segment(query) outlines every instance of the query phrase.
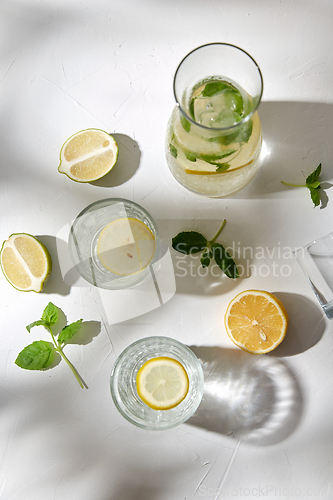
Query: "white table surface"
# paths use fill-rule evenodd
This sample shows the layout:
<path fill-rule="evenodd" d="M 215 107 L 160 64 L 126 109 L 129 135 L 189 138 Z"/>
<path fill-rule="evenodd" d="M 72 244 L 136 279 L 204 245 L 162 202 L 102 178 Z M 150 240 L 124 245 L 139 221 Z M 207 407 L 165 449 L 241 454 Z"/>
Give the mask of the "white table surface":
<path fill-rule="evenodd" d="M 85 0 L 0 0 L 0 127 L 1 177 L 0 185 L 1 241 L 17 231 L 37 235 L 48 246 L 54 262 L 53 272 L 42 293 L 20 293 L 0 275 L 1 358 L 0 367 L 0 500 L 163 500 L 251 498 L 287 499 L 310 498 L 333 499 L 332 461 L 333 384 L 333 323 L 326 320 L 291 251 L 332 230 L 333 93 L 332 2 L 328 0 L 233 1 Z M 193 195 L 176 183 L 168 169 L 164 154 L 165 127 L 175 102 L 172 91 L 173 75 L 180 60 L 196 46 L 215 41 L 236 44 L 252 54 L 264 76 L 264 92 L 260 112 L 264 135 L 264 156 L 261 170 L 246 188 L 230 197 L 214 200 Z M 182 263 L 171 248 L 177 293 L 170 288 L 162 306 L 141 314 L 133 295 L 123 316 L 116 324 L 110 311 L 102 311 L 97 289 L 65 281 L 60 247 L 64 250 L 62 235 L 79 212 L 95 200 L 112 197 L 127 198 L 140 204 L 156 218 L 165 245 L 178 231 L 194 229 L 213 236 L 223 218 L 228 222 L 218 241 L 233 248 L 235 260 L 249 268 L 237 282 L 210 275 L 200 278 L 198 267 Z M 116 357 L 133 341 L 149 335 L 168 335 L 194 348 L 203 363 L 207 376 L 204 400 L 191 421 L 169 431 L 151 432 L 134 427 L 117 412 L 110 395 L 109 376 Z M 255 357 L 238 350 L 230 341 L 223 326 L 224 309 L 235 294 L 250 287 L 276 292 L 289 312 L 290 326 L 284 343 L 270 355 Z M 60 308 L 69 322 L 84 318 L 84 336 L 65 349 L 90 389 L 82 391 L 64 362 L 45 372 L 20 370 L 14 363 L 19 350 L 34 340 L 49 338 L 41 326 L 28 333 L 24 327 L 38 318 L 49 300 Z M 60 147 L 69 135 L 88 127 L 99 127 L 115 135 L 120 147 L 119 160 L 114 171 L 101 182 L 78 185 L 57 172 Z M 299 182 L 322 162 L 324 207 L 314 208 L 307 190 L 284 187 L 279 181 Z M 117 297 L 115 304 L 128 299 Z"/>

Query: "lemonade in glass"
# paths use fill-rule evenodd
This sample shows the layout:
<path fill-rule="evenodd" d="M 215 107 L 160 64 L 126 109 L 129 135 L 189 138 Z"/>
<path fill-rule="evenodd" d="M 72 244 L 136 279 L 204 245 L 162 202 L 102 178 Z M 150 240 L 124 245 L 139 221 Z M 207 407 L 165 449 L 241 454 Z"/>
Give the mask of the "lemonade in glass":
<path fill-rule="evenodd" d="M 81 276 L 90 283 L 98 287 L 106 289 L 122 289 L 134 286 L 142 282 L 150 274 L 150 265 L 158 261 L 160 249 L 158 230 L 155 222 L 149 213 L 141 206 L 129 200 L 114 198 L 97 201 L 85 208 L 77 217 L 71 227 L 68 244 L 70 255 L 75 266 Z"/>
<path fill-rule="evenodd" d="M 116 407 L 123 417 L 136 426 L 149 430 L 163 430 L 172 428 L 188 420 L 198 408 L 202 398 L 204 387 L 204 377 L 201 363 L 189 347 L 174 339 L 162 336 L 153 336 L 138 340 L 126 348 L 117 359 L 113 368 L 110 381 L 111 394 Z"/>
<path fill-rule="evenodd" d="M 262 140 L 262 129 L 257 109 L 261 100 L 263 85 L 260 69 L 251 56 L 241 49 L 229 44 L 215 43 L 199 47 L 186 56 L 177 69 L 174 80 L 174 92 L 177 104 L 173 111 L 168 124 L 166 142 L 166 155 L 171 174 L 186 188 L 196 193 L 212 197 L 226 196 L 245 186 L 252 178 L 258 169 Z"/>

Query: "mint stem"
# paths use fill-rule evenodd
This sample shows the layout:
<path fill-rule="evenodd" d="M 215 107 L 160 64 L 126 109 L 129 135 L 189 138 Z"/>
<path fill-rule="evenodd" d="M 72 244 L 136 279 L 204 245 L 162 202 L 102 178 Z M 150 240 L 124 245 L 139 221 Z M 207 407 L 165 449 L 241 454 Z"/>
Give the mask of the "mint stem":
<path fill-rule="evenodd" d="M 56 350 L 61 356 L 65 361 L 71 370 L 79 384 L 81 388 L 88 388 L 88 387 L 79 374 L 76 369 L 64 353 L 61 347 L 56 341 L 53 333 L 51 328 L 47 326 L 47 328 L 50 333 Z"/>
<path fill-rule="evenodd" d="M 213 239 L 208 242 L 209 245 L 213 244 L 218 237 L 222 231 L 226 223 L 226 219 L 224 219 L 220 228 L 216 234 L 213 238 Z"/>
<path fill-rule="evenodd" d="M 304 184 L 294 184 L 282 181 L 281 182 L 282 184 L 294 187 L 308 187 Z"/>

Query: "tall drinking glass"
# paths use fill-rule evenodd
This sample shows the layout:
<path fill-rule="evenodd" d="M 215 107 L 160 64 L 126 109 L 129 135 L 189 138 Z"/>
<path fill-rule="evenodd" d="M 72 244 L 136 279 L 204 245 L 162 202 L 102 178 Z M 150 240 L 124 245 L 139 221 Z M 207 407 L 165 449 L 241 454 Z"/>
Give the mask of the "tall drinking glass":
<path fill-rule="evenodd" d="M 233 45 L 221 43 L 213 43 L 199 47 L 188 54 L 179 65 L 174 78 L 174 92 L 176 103 L 167 127 L 166 148 L 166 159 L 171 172 L 178 182 L 191 191 L 211 197 L 221 197 L 233 193 L 246 185 L 252 178 L 258 169 L 262 140 L 262 129 L 257 109 L 261 100 L 263 89 L 263 82 L 260 69 L 252 57 L 243 50 Z"/>

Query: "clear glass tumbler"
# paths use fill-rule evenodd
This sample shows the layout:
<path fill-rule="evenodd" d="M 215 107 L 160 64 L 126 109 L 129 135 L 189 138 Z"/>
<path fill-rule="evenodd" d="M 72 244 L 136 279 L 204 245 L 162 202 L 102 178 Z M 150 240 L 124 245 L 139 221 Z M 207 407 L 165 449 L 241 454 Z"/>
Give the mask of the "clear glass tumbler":
<path fill-rule="evenodd" d="M 165 430 L 176 426 L 188 420 L 198 407 L 202 398 L 204 386 L 204 376 L 200 362 L 191 349 L 178 341 L 168 337 L 154 336 L 141 339 L 128 347 L 120 354 L 112 370 L 110 384 L 113 401 L 119 412 L 130 422 L 139 427 L 150 430 Z M 165 357 L 174 358 L 182 364 L 187 373 L 189 380 L 189 389 L 186 398 L 173 408 L 166 410 L 155 410 L 146 405 L 139 397 L 136 387 L 136 376 L 141 366 L 147 361 L 157 357 Z"/>
<path fill-rule="evenodd" d="M 157 226 L 150 214 L 139 205 L 129 200 L 118 198 L 99 200 L 86 207 L 77 217 L 71 227 L 68 241 L 69 251 L 72 261 L 80 275 L 87 281 L 97 287 L 112 290 L 132 287 L 142 282 L 150 274 L 150 265 L 159 260 L 161 247 Z M 132 257 L 136 262 L 140 257 L 140 249 L 142 245 L 148 244 L 152 257 L 148 265 L 143 265 L 137 270 L 128 274 L 120 274 L 112 270 L 112 261 L 113 257 L 118 260 L 114 267 L 118 270 L 122 264 L 119 260 Z M 113 223 L 107 238 L 103 239 L 104 246 L 110 241 L 110 248 L 99 252 L 102 231 Z M 133 219 L 135 223 L 134 232 L 132 223 Z M 147 234 L 150 239 L 145 241 Z M 114 224 L 121 220 L 121 224 Z"/>
<path fill-rule="evenodd" d="M 326 235 L 315 240 L 311 243 L 297 250 L 295 255 L 298 262 L 309 282 L 322 308 L 328 319 L 333 319 L 333 232 Z"/>
<path fill-rule="evenodd" d="M 263 79 L 258 65 L 248 53 L 233 45 L 221 43 L 213 43 L 199 47 L 188 54 L 179 65 L 174 78 L 174 92 L 176 103 L 167 127 L 166 148 L 166 158 L 171 172 L 178 182 L 190 191 L 211 197 L 221 197 L 233 193 L 246 185 L 252 178 L 258 169 L 262 140 L 262 129 L 257 109 L 261 100 L 263 89 Z"/>

